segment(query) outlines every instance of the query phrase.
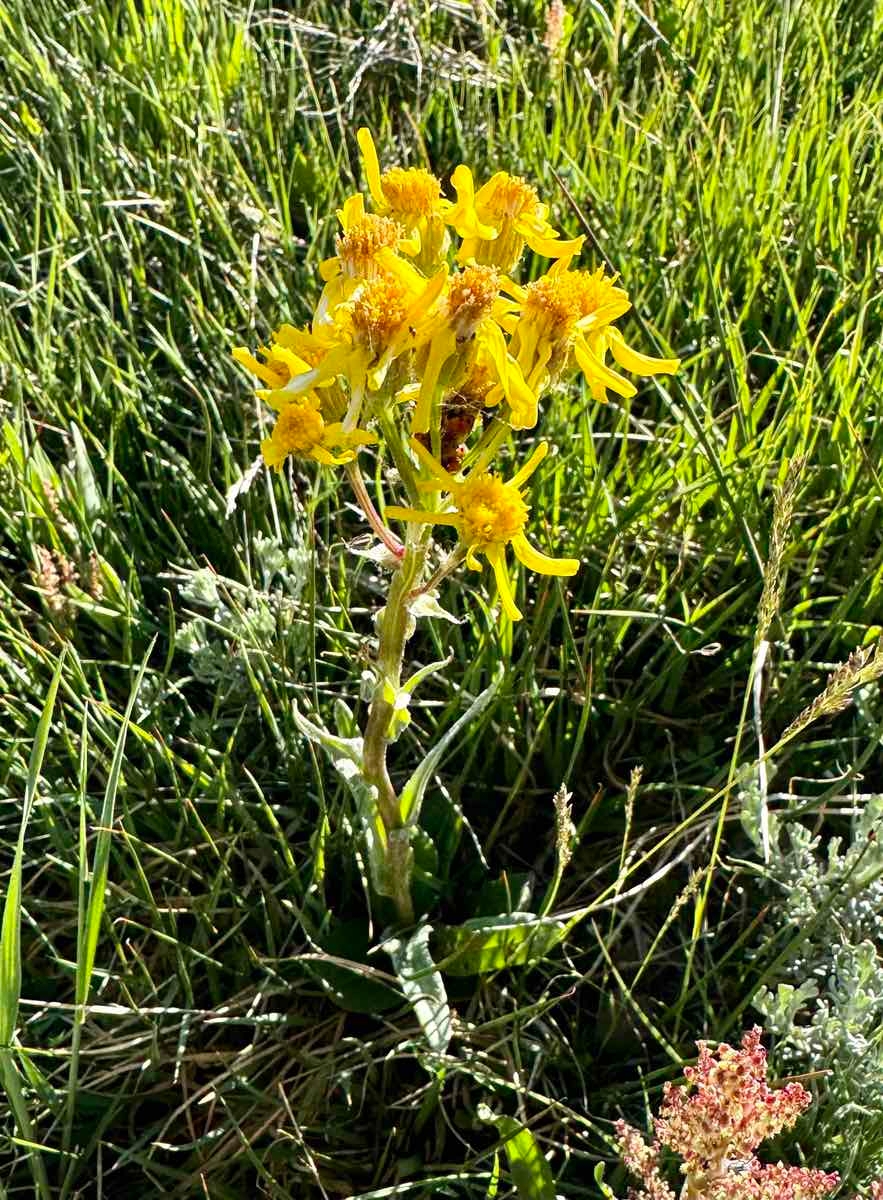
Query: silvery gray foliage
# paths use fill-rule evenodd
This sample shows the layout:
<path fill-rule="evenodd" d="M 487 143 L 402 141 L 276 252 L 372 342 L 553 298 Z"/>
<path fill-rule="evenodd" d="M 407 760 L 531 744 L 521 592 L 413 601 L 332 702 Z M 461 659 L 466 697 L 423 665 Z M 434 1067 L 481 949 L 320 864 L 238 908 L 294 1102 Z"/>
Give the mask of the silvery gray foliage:
<path fill-rule="evenodd" d="M 864 1151 L 857 1160 L 858 1146 L 880 1145 L 883 1138 L 883 844 L 883 795 L 868 798 L 854 818 L 850 837 L 834 837 L 825 844 L 798 822 L 784 823 L 776 832 L 777 848 L 764 872 L 775 897 L 770 915 L 786 935 L 792 934 L 793 951 L 780 966 L 777 985 L 760 991 L 754 1001 L 775 1039 L 778 1067 L 791 1072 L 829 1070 L 822 1092 L 822 1109 L 817 1112 L 817 1127 L 825 1132 L 828 1149 L 840 1158 L 841 1169 L 853 1166 L 861 1175 L 883 1168 L 883 1161 L 869 1162 Z"/>
<path fill-rule="evenodd" d="M 175 576 L 180 596 L 187 605 L 206 615 L 197 615 L 178 628 L 175 641 L 176 649 L 189 655 L 194 676 L 199 680 L 234 692 L 247 687 L 247 677 L 242 657 L 248 650 L 265 648 L 276 640 L 280 624 L 291 627 L 301 618 L 301 598 L 309 576 L 309 550 L 300 538 L 294 545 L 285 545 L 258 532 L 251 542 L 251 570 L 261 585 L 252 587 L 221 578 L 208 568 L 187 571 Z M 302 637 L 306 638 L 306 626 L 302 627 Z"/>

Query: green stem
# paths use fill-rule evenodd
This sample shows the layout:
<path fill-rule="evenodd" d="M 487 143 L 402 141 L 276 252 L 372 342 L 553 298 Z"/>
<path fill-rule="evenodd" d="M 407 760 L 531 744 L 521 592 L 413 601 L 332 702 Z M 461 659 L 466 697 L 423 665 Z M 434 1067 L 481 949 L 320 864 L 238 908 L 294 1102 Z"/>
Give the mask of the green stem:
<path fill-rule="evenodd" d="M 460 470 L 469 470 L 477 473 L 485 470 L 504 441 L 511 431 L 509 425 L 499 417 L 495 416 L 482 435 L 480 441 L 467 455 Z"/>
<path fill-rule="evenodd" d="M 412 924 L 414 916 L 410 893 L 411 856 L 403 826 L 398 796 L 388 773 L 387 752 L 395 709 L 393 701 L 400 689 L 405 646 L 412 631 L 413 619 L 408 608 L 408 597 L 419 581 L 424 568 L 429 531 L 409 525 L 404 554 L 392 580 L 387 603 L 380 620 L 378 658 L 378 677 L 364 734 L 362 772 L 366 781 L 376 789 L 378 810 L 387 836 L 385 867 L 389 886 L 401 920 Z"/>
<path fill-rule="evenodd" d="M 409 457 L 408 450 L 402 439 L 400 429 L 395 423 L 388 409 L 381 407 L 377 419 L 383 437 L 400 477 L 410 504 L 417 505 L 421 503 L 422 497 L 417 487 L 415 470 Z"/>

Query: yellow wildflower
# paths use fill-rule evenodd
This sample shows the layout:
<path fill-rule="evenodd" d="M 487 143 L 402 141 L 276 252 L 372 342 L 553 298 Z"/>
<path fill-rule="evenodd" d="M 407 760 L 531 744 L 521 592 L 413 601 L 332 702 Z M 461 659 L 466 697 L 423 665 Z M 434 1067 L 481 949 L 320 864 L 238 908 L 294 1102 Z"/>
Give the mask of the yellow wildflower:
<path fill-rule="evenodd" d="M 377 213 L 398 223 L 406 235 L 400 247 L 403 252 L 413 256 L 422 269 L 429 270 L 441 260 L 447 249 L 446 215 L 452 206 L 450 201 L 443 197 L 439 180 L 425 169 L 395 167 L 381 173 L 375 145 L 369 129 L 362 127 L 357 134 L 368 185 Z"/>
<path fill-rule="evenodd" d="M 326 423 L 319 409 L 319 401 L 314 392 L 298 400 L 284 405 L 280 411 L 270 436 L 262 441 L 261 450 L 265 463 L 280 472 L 285 459 L 289 454 L 314 460 L 324 465 L 340 465 L 353 460 L 359 447 L 377 442 L 376 436 L 361 429 L 345 430 L 340 422 Z"/>
<path fill-rule="evenodd" d="M 334 310 L 338 304 L 346 301 L 361 281 L 376 278 L 386 270 L 389 259 L 400 246 L 403 236 L 402 226 L 390 218 L 366 212 L 363 195 L 357 194 L 346 200 L 338 215 L 342 230 L 336 241 L 336 255 L 321 262 L 319 271 L 325 285 L 317 307 L 315 321 L 322 322 L 332 319 Z"/>
<path fill-rule="evenodd" d="M 499 171 L 476 192 L 471 171 L 466 165 L 460 165 L 454 170 L 451 181 L 457 193 L 457 201 L 445 218 L 463 239 L 457 261 L 493 265 L 506 272 L 511 271 L 523 254 L 525 243 L 538 254 L 551 258 L 576 255 L 580 251 L 585 237 L 563 241 L 548 221 L 548 206 L 540 202 L 535 189 L 522 179 Z"/>
<path fill-rule="evenodd" d="M 392 363 L 414 347 L 417 326 L 436 302 L 444 286 L 447 271 L 444 267 L 429 281 L 404 260 L 396 260 L 389 271 L 360 285 L 347 305 L 342 306 L 338 316 L 338 330 L 346 349 L 342 351 L 339 372 L 348 379 L 352 396 L 345 424 L 349 428 L 357 422 L 366 387 L 374 392 L 383 387 Z"/>
<path fill-rule="evenodd" d="M 444 287 L 446 267 L 429 281 L 405 260 L 389 255 L 388 269 L 358 283 L 348 301 L 338 304 L 325 322 L 315 321 L 311 333 L 285 326 L 284 346 L 276 344 L 261 352 L 272 357 L 262 364 L 245 350 L 237 350 L 236 358 L 271 386 L 257 393 L 277 410 L 320 387 L 334 397 L 323 405 L 337 416 L 346 409 L 342 428 L 351 433 L 358 423 L 366 389 L 379 390 L 393 361 L 414 346 L 415 327 L 436 300 Z M 348 405 L 343 401 L 338 381 L 346 379 L 351 393 Z M 283 361 L 282 353 L 290 346 L 298 348 L 294 358 Z M 287 376 L 280 368 L 289 363 Z"/>
<path fill-rule="evenodd" d="M 523 531 L 529 514 L 521 489 L 548 452 L 548 443 L 540 443 L 526 462 L 509 481 L 505 481 L 483 469 L 471 472 L 464 480 L 459 480 L 443 468 L 416 438 L 411 438 L 411 447 L 432 478 L 417 485 L 423 490 L 449 493 L 451 510 L 441 512 L 393 506 L 387 507 L 386 513 L 389 518 L 418 523 L 449 525 L 458 530 L 468 566 L 480 571 L 479 553 L 485 557 L 494 571 L 503 609 L 512 620 L 519 620 L 522 615 L 515 602 L 506 562 L 506 548 L 510 543 L 517 559 L 530 569 L 547 575 L 572 576 L 580 567 L 577 559 L 554 559 L 543 554 L 530 544 Z"/>
<path fill-rule="evenodd" d="M 273 333 L 270 346 L 258 348 L 259 359 L 244 347 L 235 347 L 231 353 L 238 362 L 269 387 L 256 390 L 256 394 L 278 411 L 293 399 L 319 386 L 323 393 L 322 406 L 326 414 L 339 418 L 346 409 L 346 401 L 335 377 L 341 366 L 342 357 L 338 339 L 324 327 L 319 335 L 284 324 Z"/>
<path fill-rule="evenodd" d="M 593 272 L 569 270 L 569 259 L 560 259 L 543 278 L 523 287 L 508 282 L 506 286 L 515 298 L 518 317 L 508 322 L 512 338 L 512 352 L 530 388 L 537 393 L 575 363 L 584 373 L 595 399 L 606 400 L 607 388 L 624 398 L 634 395 L 636 390 L 632 383 L 606 365 L 604 361 L 608 348 L 619 366 L 641 376 L 675 372 L 679 365 L 679 359 L 657 359 L 639 353 L 630 348 L 612 323 L 631 307 L 627 293 L 606 275 L 603 267 Z"/>
<path fill-rule="evenodd" d="M 505 396 L 514 412 L 513 424 L 520 429 L 528 422 L 516 418 L 536 411 L 536 398 L 526 386 L 517 364 L 509 355 L 504 336 L 494 316 L 499 296 L 500 274 L 494 267 L 474 265 L 449 277 L 441 303 L 426 317 L 416 332 L 418 374 L 421 380 L 412 423 L 413 433 L 427 433 L 431 424 L 433 403 L 442 390 L 457 386 L 478 362 L 492 377 L 496 388 L 492 403 Z"/>

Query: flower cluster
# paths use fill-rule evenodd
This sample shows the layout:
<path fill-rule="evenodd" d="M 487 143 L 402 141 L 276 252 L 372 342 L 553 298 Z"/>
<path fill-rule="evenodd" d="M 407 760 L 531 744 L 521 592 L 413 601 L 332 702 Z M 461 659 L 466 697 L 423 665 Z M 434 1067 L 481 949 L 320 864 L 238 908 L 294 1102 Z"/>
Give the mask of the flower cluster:
<path fill-rule="evenodd" d="M 739 1049 L 721 1043 L 715 1051 L 700 1041 L 698 1065 L 685 1068 L 686 1086 L 666 1084 L 660 1113 L 654 1119 L 654 1140 L 648 1147 L 639 1132 L 622 1121 L 617 1126 L 620 1154 L 627 1169 L 642 1181 L 642 1189 L 632 1193 L 634 1200 L 675 1200 L 675 1193 L 661 1174 L 661 1154 L 664 1147 L 679 1155 L 685 1181 L 682 1196 L 717 1200 L 821 1200 L 839 1184 L 839 1175 L 814 1169 L 762 1163 L 754 1154 L 761 1142 L 790 1127 L 811 1102 L 811 1095 L 796 1081 L 774 1091 L 766 1081 L 766 1053 L 760 1042 L 761 1030 L 757 1027 L 744 1035 Z"/>
<path fill-rule="evenodd" d="M 369 194 L 353 194 L 341 207 L 334 255 L 320 264 L 321 292 L 308 328 L 282 325 L 255 355 L 240 346 L 233 356 L 264 385 L 256 393 L 277 412 L 275 427 L 261 447 L 266 464 L 279 470 L 289 456 L 345 468 L 367 518 L 393 554 L 402 548 L 361 485 L 356 460 L 363 447 L 384 444 L 409 503 L 386 507 L 385 518 L 415 525 L 448 525 L 458 530 L 460 547 L 450 559 L 479 569 L 481 555 L 494 570 L 504 612 L 519 618 L 504 554 L 508 545 L 529 569 L 552 575 L 573 575 L 579 562 L 545 556 L 528 543 L 524 530 L 530 514 L 521 488 L 546 451 L 542 442 L 507 482 L 490 469 L 511 432 L 535 428 L 542 397 L 553 384 L 582 372 L 596 400 L 634 395 L 636 386 L 621 372 L 644 375 L 674 372 L 679 360 L 650 358 L 630 348 L 613 323 L 631 307 L 626 292 L 602 269 L 587 272 L 573 266 L 585 239 L 563 239 L 533 187 L 520 178 L 501 171 L 477 188 L 470 168 L 460 164 L 450 176 L 455 199 L 445 196 L 440 181 L 423 168 L 381 167 L 370 132 L 362 128 L 357 135 Z M 526 248 L 554 262 L 535 282 L 520 284 L 513 276 Z"/>

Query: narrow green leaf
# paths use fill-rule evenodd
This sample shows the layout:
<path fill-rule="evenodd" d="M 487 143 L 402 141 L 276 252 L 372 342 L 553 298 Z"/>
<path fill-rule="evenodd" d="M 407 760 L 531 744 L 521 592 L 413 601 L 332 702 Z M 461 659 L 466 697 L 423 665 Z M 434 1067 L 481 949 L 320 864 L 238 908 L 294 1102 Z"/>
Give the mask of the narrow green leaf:
<path fill-rule="evenodd" d="M 105 789 L 94 854 L 84 928 L 79 930 L 79 948 L 76 977 L 76 1002 L 79 1007 L 85 1005 L 88 997 L 97 946 L 105 905 L 105 896 L 115 815 L 116 799 L 121 775 L 124 752 L 132 713 L 154 644 L 151 642 L 135 681 L 123 716 Z"/>
<path fill-rule="evenodd" d="M 442 733 L 403 787 L 400 797 L 400 809 L 402 821 L 407 824 L 414 824 L 419 816 L 420 807 L 426 788 L 448 747 L 460 737 L 466 727 L 483 712 L 495 695 L 503 679 L 504 673 L 502 667 L 490 685 L 476 697 L 461 717 Z"/>
<path fill-rule="evenodd" d="M 486 1195 L 485 1200 L 496 1200 L 498 1193 L 500 1178 L 500 1162 L 499 1153 L 495 1150 L 493 1168 L 491 1178 Z"/>
<path fill-rule="evenodd" d="M 100 492 L 95 477 L 86 447 L 79 429 L 76 424 L 71 423 L 71 437 L 74 450 L 74 460 L 77 483 L 82 499 L 85 512 L 90 519 L 94 519 L 100 512 L 103 506 Z"/>
<path fill-rule="evenodd" d="M 25 841 L 27 828 L 33 807 L 47 744 L 64 658 L 63 652 L 58 661 L 43 708 L 31 752 L 18 840 L 8 884 L 0 935 L 0 1047 L 9 1047 L 12 1043 L 18 1016 L 21 981 L 20 912 Z"/>
<path fill-rule="evenodd" d="M 0 1080 L 13 1114 L 20 1139 L 32 1145 L 36 1142 L 12 1048 L 18 1019 L 21 985 L 21 904 L 24 851 L 27 828 L 34 805 L 64 661 L 63 651 L 53 675 L 37 728 L 30 756 L 19 835 L 8 884 L 0 933 Z M 47 1200 L 50 1194 L 45 1165 L 39 1152 L 31 1156 L 32 1169 L 40 1196 Z"/>

